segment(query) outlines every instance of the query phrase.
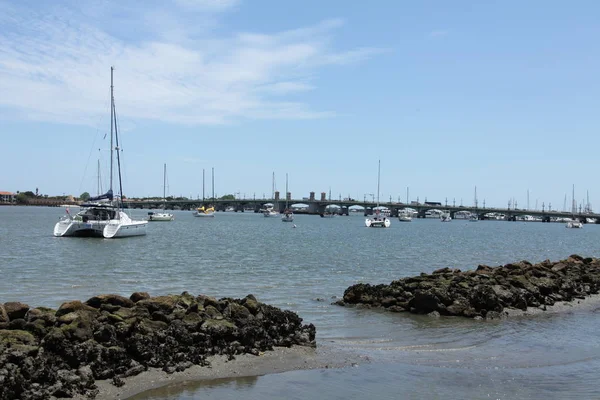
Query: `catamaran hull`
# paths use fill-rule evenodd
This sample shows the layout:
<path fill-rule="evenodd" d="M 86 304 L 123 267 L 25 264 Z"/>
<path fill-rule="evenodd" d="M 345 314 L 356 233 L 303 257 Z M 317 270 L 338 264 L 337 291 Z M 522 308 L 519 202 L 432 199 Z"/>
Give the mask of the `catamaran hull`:
<path fill-rule="evenodd" d="M 266 212 L 262 214 L 264 215 L 264 217 L 276 217 L 280 214 L 276 212 Z"/>
<path fill-rule="evenodd" d="M 74 221 L 69 222 L 61 221 L 55 224 L 53 234 L 57 237 L 97 237 L 102 238 L 104 228 L 109 221 L 103 222 L 86 223 Z"/>
<path fill-rule="evenodd" d="M 372 227 L 376 228 L 378 227 L 382 228 L 386 228 L 390 227 L 391 223 L 389 219 L 387 218 L 382 219 L 384 220 L 373 220 L 369 218 L 365 219 L 365 226 L 368 227 Z"/>
<path fill-rule="evenodd" d="M 293 222 L 294 218 L 292 215 L 285 215 L 282 217 L 282 221 L 285 222 Z"/>
<path fill-rule="evenodd" d="M 172 214 L 164 213 L 160 213 L 158 214 L 151 215 L 148 217 L 148 221 L 173 221 L 174 219 L 174 215 Z"/>
<path fill-rule="evenodd" d="M 110 223 L 106 225 L 103 231 L 103 238 L 119 238 L 135 236 L 139 236 L 146 235 L 146 229 L 148 221 L 142 221 L 122 222 L 118 220 L 115 220 Z"/>
<path fill-rule="evenodd" d="M 195 212 L 194 211 L 194 216 L 197 217 L 215 217 L 214 212 L 207 213 Z"/>
<path fill-rule="evenodd" d="M 400 220 L 398 221 L 403 222 L 411 222 L 413 218 L 405 216 L 401 216 L 397 218 Z"/>

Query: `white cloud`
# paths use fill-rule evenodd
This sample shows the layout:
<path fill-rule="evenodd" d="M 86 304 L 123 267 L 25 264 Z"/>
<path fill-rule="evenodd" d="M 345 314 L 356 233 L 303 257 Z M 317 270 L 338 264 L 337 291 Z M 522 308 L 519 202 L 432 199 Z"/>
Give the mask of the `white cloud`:
<path fill-rule="evenodd" d="M 332 116 L 334 112 L 312 110 L 308 103 L 282 98 L 317 89 L 309 82 L 316 69 L 327 65 L 342 65 L 361 61 L 382 51 L 375 48 L 363 48 L 337 52 L 332 49 L 331 40 L 335 29 L 344 23 L 340 19 L 327 20 L 313 26 L 271 34 L 240 32 L 224 37 L 198 38 L 198 32 L 194 28 L 205 11 L 220 12 L 232 9 L 238 4 L 235 0 L 173 0 L 183 8 L 166 14 L 164 9 L 144 10 L 145 14 L 130 24 L 131 30 L 118 31 L 107 22 L 111 14 L 134 15 L 138 10 L 111 10 L 104 2 L 83 11 L 71 8 L 26 10 L 0 3 L 0 24 L 4 26 L 0 34 L 0 91 L 6 95 L 0 96 L 0 106 L 13 110 L 13 118 L 29 119 L 78 124 L 96 124 L 99 116 L 108 114 L 110 64 L 115 66 L 115 97 L 119 114 L 123 117 L 156 120 L 185 124 L 223 124 L 243 118 L 262 119 L 305 119 Z M 145 34 L 134 36 L 138 27 L 143 32 L 151 20 L 155 22 L 150 40 Z M 189 18 L 190 9 L 200 11 Z M 164 13 L 164 18 L 147 18 Z"/>

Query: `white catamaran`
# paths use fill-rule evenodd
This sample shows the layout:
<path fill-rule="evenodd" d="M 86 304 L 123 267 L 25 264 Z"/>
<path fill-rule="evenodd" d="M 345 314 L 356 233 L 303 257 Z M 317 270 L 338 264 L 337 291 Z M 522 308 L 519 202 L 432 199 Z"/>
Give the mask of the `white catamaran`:
<path fill-rule="evenodd" d="M 114 92 L 113 77 L 114 67 L 111 67 L 111 133 L 110 142 L 111 146 L 110 171 L 110 186 L 107 193 L 89 199 L 88 203 L 81 205 L 82 210 L 73 217 L 67 209 L 67 214 L 54 226 L 54 236 L 60 237 L 77 236 L 86 236 L 106 238 L 114 238 L 145 235 L 148 221 L 142 220 L 133 220 L 123 211 L 122 202 L 123 197 L 122 183 L 121 179 L 119 145 L 114 98 Z M 113 169 L 115 152 L 116 153 L 120 195 L 115 199 L 113 192 Z"/>
<path fill-rule="evenodd" d="M 380 227 L 387 228 L 391 226 L 391 222 L 387 215 L 381 212 L 379 205 L 380 181 L 380 161 L 379 159 L 378 170 L 378 174 L 377 197 L 377 206 L 374 210 L 374 214 L 372 216 L 365 218 L 365 227 Z"/>

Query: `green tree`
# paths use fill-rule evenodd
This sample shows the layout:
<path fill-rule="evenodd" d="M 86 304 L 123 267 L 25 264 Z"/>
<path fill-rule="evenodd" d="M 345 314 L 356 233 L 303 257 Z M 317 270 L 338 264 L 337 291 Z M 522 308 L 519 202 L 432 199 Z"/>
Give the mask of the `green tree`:
<path fill-rule="evenodd" d="M 225 195 L 219 198 L 222 200 L 235 200 L 235 196 L 232 194 L 229 194 Z"/>
<path fill-rule="evenodd" d="M 79 197 L 82 201 L 86 201 L 90 198 L 90 194 L 87 192 L 83 192 Z"/>
<path fill-rule="evenodd" d="M 16 202 L 19 204 L 26 204 L 28 201 L 29 197 L 24 193 L 18 193 L 16 197 Z"/>

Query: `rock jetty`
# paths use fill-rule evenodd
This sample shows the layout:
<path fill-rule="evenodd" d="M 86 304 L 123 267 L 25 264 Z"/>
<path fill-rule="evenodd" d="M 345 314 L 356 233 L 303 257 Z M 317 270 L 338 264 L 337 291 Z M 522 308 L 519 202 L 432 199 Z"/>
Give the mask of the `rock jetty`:
<path fill-rule="evenodd" d="M 315 327 L 311 324 L 302 326 L 302 319 L 296 314 L 259 302 L 251 294 L 242 299 L 223 298 L 219 300 L 204 295 L 194 296 L 185 292 L 180 295 L 151 297 L 146 293 L 134 293 L 128 298 L 113 294 L 94 296 L 85 302 L 75 301 L 66 302 L 56 310 L 42 307 L 32 308 L 25 304 L 14 302 L 0 304 L 0 399 L 47 399 L 52 396 L 64 398 L 82 395 L 94 398 L 98 392 L 94 380 L 111 380 L 116 386 L 123 385 L 123 378 L 138 374 L 150 368 L 160 368 L 169 373 L 185 370 L 193 365 L 209 365 L 208 355 L 227 355 L 232 360 L 235 355 L 248 353 L 258 355 L 277 346 L 315 346 Z"/>
<path fill-rule="evenodd" d="M 394 281 L 390 284 L 373 285 L 360 283 L 346 289 L 342 300 L 334 303 L 340 305 L 360 305 L 368 307 L 381 308 L 394 312 L 407 312 L 422 314 L 457 316 L 492 319 L 505 317 L 511 309 L 526 311 L 529 307 L 544 310 L 558 302 L 569 301 L 600 293 L 600 259 L 572 255 L 567 259 L 556 262 L 546 261 L 536 264 L 525 261 L 494 267 L 479 265 L 476 270 L 462 272 L 458 269 L 445 268 L 439 269 L 430 274 L 423 273 L 419 276 L 405 278 Z"/>

